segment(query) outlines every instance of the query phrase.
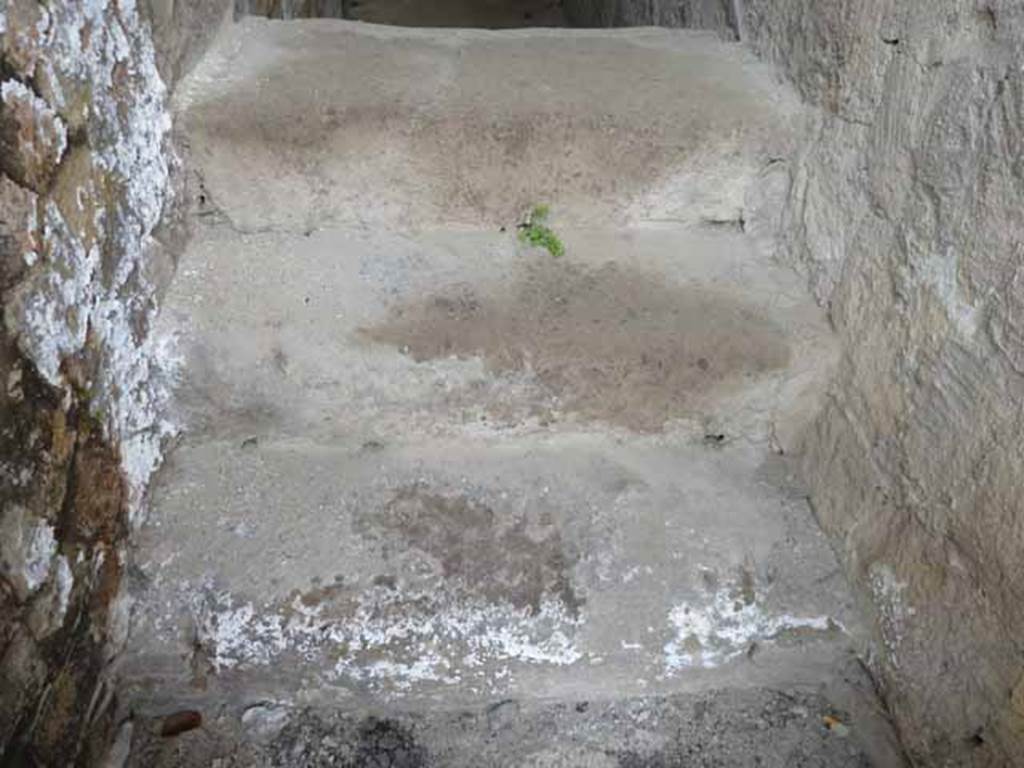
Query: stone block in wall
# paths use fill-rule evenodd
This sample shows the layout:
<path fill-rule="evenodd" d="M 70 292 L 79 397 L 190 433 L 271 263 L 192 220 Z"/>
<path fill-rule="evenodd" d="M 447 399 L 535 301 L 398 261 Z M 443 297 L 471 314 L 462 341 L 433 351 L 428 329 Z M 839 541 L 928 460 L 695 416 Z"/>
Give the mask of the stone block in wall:
<path fill-rule="evenodd" d="M 152 267 L 153 235 L 167 204 L 171 162 L 167 90 L 156 66 L 157 56 L 143 4 L 105 0 L 10 0 L 0 4 L 0 51 L 4 81 L 0 89 L 0 301 L 4 314 L 0 343 L 0 763 L 15 765 L 91 764 L 104 737 L 105 711 L 102 674 L 123 632 L 124 618 L 118 599 L 130 508 L 138 511 L 148 478 L 161 456 L 155 354 L 146 333 L 166 266 Z M 228 0 L 174 0 L 171 11 L 198 6 L 227 8 Z M 175 37 L 176 55 L 191 48 L 181 34 Z"/>
<path fill-rule="evenodd" d="M 23 625 L 11 625 L 11 631 L 6 634 L 0 653 L 0 690 L 4 691 L 0 698 L 0 745 L 6 748 L 25 714 L 26 704 L 33 701 L 42 691 L 47 677 L 47 665 L 39 644 Z M 4 759 L 8 758 L 7 752 L 0 752 Z M 0 608 L 9 608 L 1 600 Z"/>
<path fill-rule="evenodd" d="M 38 252 L 38 244 L 36 240 L 37 198 L 36 194 L 12 181 L 4 175 L 0 175 L 0 293 L 7 292 L 22 279 L 27 268 L 35 262 Z"/>
<path fill-rule="evenodd" d="M 57 556 L 58 544 L 52 523 L 36 517 L 26 508 L 15 503 L 8 503 L 0 520 L 0 576 L 18 603 L 23 603 L 38 592 L 52 577 Z"/>
<path fill-rule="evenodd" d="M 18 79 L 27 80 L 33 77 L 45 46 L 45 31 L 50 23 L 50 15 L 45 6 L 36 0 L 7 0 L 5 4 L 3 29 L 0 39 L 0 52 L 7 69 Z"/>
<path fill-rule="evenodd" d="M 0 84 L 0 171 L 21 185 L 38 192 L 45 191 L 67 147 L 67 132 L 63 121 L 54 109 L 22 82 L 15 80 L 8 80 Z"/>

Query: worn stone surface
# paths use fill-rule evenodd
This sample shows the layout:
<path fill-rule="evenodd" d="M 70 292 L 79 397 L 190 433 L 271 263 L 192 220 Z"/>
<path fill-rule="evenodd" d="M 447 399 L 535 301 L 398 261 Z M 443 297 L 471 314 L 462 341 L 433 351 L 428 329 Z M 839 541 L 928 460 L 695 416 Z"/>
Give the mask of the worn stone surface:
<path fill-rule="evenodd" d="M 773 157 L 790 150 L 800 112 L 790 93 L 779 90 L 756 61 L 738 46 L 720 46 L 712 37 L 647 29 L 627 32 L 540 30 L 500 33 L 471 30 L 433 32 L 338 21 L 279 23 L 250 18 L 236 25 L 177 96 L 192 149 L 196 156 L 217 155 L 202 171 L 207 207 L 244 231 L 274 228 L 305 232 L 322 225 L 338 224 L 393 230 L 451 227 L 485 229 L 514 224 L 539 199 L 555 207 L 560 226 L 623 227 L 640 219 L 739 228 L 753 179 L 766 171 Z M 275 81 L 254 76 L 260 66 L 280 70 L 280 77 L 296 84 L 323 83 L 317 87 L 280 88 Z M 292 204 L 281 207 L 264 191 L 271 183 L 288 185 Z M 307 55 L 288 55 L 303 46 Z"/>
<path fill-rule="evenodd" d="M 463 284 L 393 308 L 388 319 L 363 331 L 366 338 L 402 349 L 416 361 L 480 357 L 492 373 L 532 375 L 564 409 L 640 431 L 659 431 L 675 417 L 699 409 L 698 403 L 736 388 L 739 383 L 786 368 L 792 353 L 784 330 L 758 308 L 727 291 L 687 290 L 665 285 L 662 277 L 609 262 L 596 268 L 552 260 L 527 265 L 512 284 L 491 292 Z"/>
<path fill-rule="evenodd" d="M 479 720 L 508 731 L 510 742 L 481 759 L 473 732 L 409 744 L 409 758 L 438 764 L 509 764 L 546 722 L 543 702 L 601 701 L 602 715 L 585 725 L 598 742 L 556 745 L 550 728 L 531 759 L 542 765 L 674 763 L 698 745 L 714 760 L 745 760 L 757 740 L 736 730 L 714 746 L 726 713 L 705 733 L 687 705 L 651 722 L 652 754 L 629 754 L 625 699 L 703 692 L 741 720 L 768 689 L 848 687 L 844 670 L 863 645 L 857 612 L 785 458 L 833 371 L 832 334 L 795 274 L 769 259 L 781 189 L 771 169 L 792 146 L 800 115 L 787 91 L 739 47 L 703 34 L 658 30 L 423 31 L 349 23 L 247 20 L 228 30 L 179 90 L 180 129 L 196 159 L 195 228 L 157 328 L 174 342 L 189 375 L 176 383 L 174 412 L 186 429 L 153 491 L 153 516 L 137 536 L 136 625 L 122 668 L 123 709 L 139 718 L 202 710 L 205 739 L 233 738 L 216 713 L 244 706 L 237 738 L 208 753 L 199 739 L 136 743 L 135 763 L 257 760 L 252 749 L 311 749 L 319 735 L 343 745 L 295 762 L 367 764 L 378 757 L 352 733 L 374 706 L 413 710 L 495 707 Z M 863 764 L 865 746 L 827 741 L 818 719 L 805 721 L 772 744 L 775 765 L 793 755 Z M 519 242 L 515 225 L 540 195 L 567 250 L 558 258 Z M 308 732 L 292 733 L 281 710 L 311 704 Z M 870 705 L 857 714 L 857 733 L 884 722 Z M 776 717 L 785 705 L 768 695 L 763 708 Z M 605 725 L 617 734 L 602 746 Z"/>
<path fill-rule="evenodd" d="M 155 737 L 155 722 L 143 720 L 134 728 L 134 752 L 128 765 L 134 768 L 264 768 L 293 766 L 359 768 L 645 768 L 733 766 L 859 768 L 898 765 L 898 750 L 888 734 L 857 714 L 875 695 L 863 670 L 849 666 L 843 684 L 824 688 L 750 689 L 665 697 L 626 698 L 616 701 L 578 699 L 561 703 L 506 699 L 461 709 L 435 707 L 425 711 L 377 710 L 359 712 L 305 708 L 277 700 L 221 708 L 207 717 L 205 731 L 170 740 Z"/>

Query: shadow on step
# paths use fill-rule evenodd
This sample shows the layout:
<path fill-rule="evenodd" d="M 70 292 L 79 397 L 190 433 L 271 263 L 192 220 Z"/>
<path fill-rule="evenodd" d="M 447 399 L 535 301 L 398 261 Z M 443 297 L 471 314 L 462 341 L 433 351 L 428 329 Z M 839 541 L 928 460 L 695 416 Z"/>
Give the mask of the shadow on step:
<path fill-rule="evenodd" d="M 316 18 L 340 18 L 379 24 L 413 27 L 447 27 L 501 29 L 532 27 L 558 27 L 567 26 L 561 0 L 269 0 L 236 0 L 235 9 L 236 18 L 245 15 L 255 15 L 281 19 Z"/>

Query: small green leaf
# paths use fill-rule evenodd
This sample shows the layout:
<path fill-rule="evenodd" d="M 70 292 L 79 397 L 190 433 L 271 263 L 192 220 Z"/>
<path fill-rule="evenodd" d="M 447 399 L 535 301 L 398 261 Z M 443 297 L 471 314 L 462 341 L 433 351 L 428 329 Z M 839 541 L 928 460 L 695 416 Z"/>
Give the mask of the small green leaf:
<path fill-rule="evenodd" d="M 554 257 L 562 256 L 565 252 L 565 247 L 553 230 L 543 224 L 550 212 L 548 205 L 534 205 L 525 222 L 519 225 L 519 239 L 523 242 L 532 246 L 545 248 Z"/>

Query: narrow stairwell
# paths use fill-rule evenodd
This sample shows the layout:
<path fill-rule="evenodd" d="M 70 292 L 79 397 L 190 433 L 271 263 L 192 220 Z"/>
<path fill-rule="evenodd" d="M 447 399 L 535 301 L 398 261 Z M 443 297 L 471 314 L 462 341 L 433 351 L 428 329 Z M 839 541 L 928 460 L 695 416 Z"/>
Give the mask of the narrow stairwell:
<path fill-rule="evenodd" d="M 130 766 L 887 766 L 900 764 L 892 733 L 859 660 L 867 631 L 791 465 L 801 430 L 818 409 L 838 353 L 827 323 L 796 275 L 772 261 L 775 226 L 802 120 L 798 101 L 743 49 L 709 35 L 675 30 L 410 30 L 331 20 L 281 22 L 247 19 L 228 28 L 178 93 L 179 128 L 190 156 L 193 233 L 156 330 L 181 357 L 174 409 L 183 433 L 153 489 L 151 518 L 136 542 L 135 624 L 122 667 L 122 699 L 135 716 Z M 521 242 L 520 226 L 540 204 L 566 252 L 559 256 Z M 159 735 L 167 713 L 200 711 L 203 726 L 168 739 Z"/>

